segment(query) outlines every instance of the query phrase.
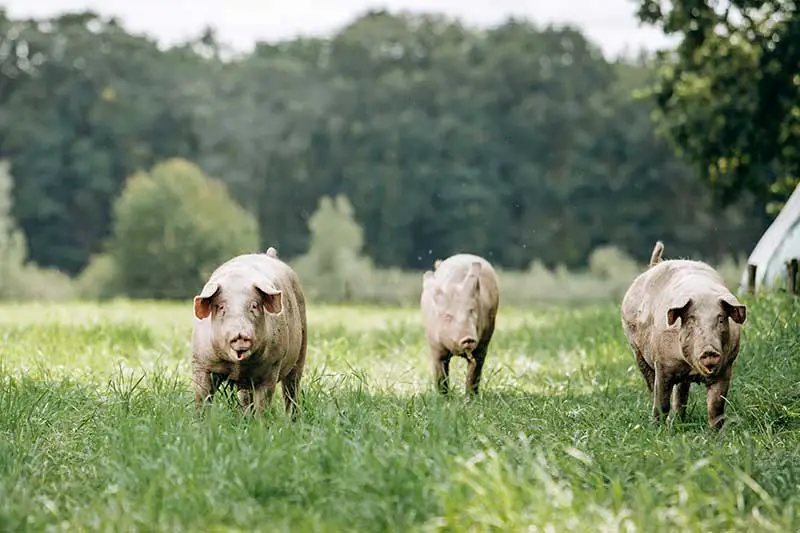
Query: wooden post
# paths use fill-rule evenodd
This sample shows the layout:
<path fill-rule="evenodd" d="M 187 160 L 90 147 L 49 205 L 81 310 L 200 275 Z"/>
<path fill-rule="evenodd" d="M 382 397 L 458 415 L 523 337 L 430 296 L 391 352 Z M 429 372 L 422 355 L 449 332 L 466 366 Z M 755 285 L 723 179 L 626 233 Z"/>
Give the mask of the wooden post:
<path fill-rule="evenodd" d="M 756 283 L 756 269 L 757 269 L 756 265 L 748 264 L 747 267 L 748 272 L 747 291 L 751 293 L 755 293 Z"/>
<path fill-rule="evenodd" d="M 798 295 L 800 292 L 800 287 L 798 287 L 797 279 L 798 271 L 798 259 L 794 258 L 786 262 L 787 274 L 787 283 L 786 290 L 788 294 L 794 295 Z"/>

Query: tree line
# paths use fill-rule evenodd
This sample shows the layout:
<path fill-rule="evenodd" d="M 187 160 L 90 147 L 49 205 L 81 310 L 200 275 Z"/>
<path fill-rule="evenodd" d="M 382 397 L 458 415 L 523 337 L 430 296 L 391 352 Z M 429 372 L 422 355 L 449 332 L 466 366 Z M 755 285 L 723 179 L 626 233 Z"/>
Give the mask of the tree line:
<path fill-rule="evenodd" d="M 653 57 L 609 61 L 587 37 L 573 27 L 543 27 L 513 19 L 489 30 L 478 30 L 442 16 L 367 12 L 330 38 L 303 38 L 277 43 L 259 43 L 251 54 L 233 54 L 209 30 L 187 43 L 165 48 L 146 36 L 132 34 L 116 21 L 86 11 L 46 20 L 13 20 L 0 10 L 0 158 L 10 162 L 13 179 L 13 215 L 26 236 L 31 261 L 75 275 L 107 247 L 116 203 L 129 177 L 176 156 L 191 161 L 221 182 L 256 222 L 261 248 L 276 246 L 284 258 L 300 257 L 310 247 L 309 220 L 322 197 L 347 196 L 363 233 L 363 252 L 379 267 L 428 268 L 434 259 L 465 249 L 483 255 L 506 269 L 525 268 L 535 260 L 547 266 L 584 267 L 593 250 L 611 243 L 639 258 L 647 254 L 656 238 L 669 242 L 671 254 L 714 259 L 749 250 L 769 222 L 762 189 L 741 187 L 723 202 L 697 175 L 695 165 L 674 155 L 674 142 L 659 138 L 651 116 L 658 108 L 657 98 L 635 94 L 662 79 Z"/>

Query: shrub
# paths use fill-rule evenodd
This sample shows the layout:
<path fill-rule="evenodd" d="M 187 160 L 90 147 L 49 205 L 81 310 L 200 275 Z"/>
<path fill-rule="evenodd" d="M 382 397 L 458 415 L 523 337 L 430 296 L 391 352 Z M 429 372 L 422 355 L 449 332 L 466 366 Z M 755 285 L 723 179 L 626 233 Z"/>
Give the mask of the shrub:
<path fill-rule="evenodd" d="M 118 286 L 118 277 L 113 258 L 107 253 L 105 254 L 97 254 L 91 257 L 88 264 L 76 279 L 77 291 L 81 298 L 92 300 L 103 300 L 112 298 L 121 292 Z"/>
<path fill-rule="evenodd" d="M 133 298 L 163 298 L 178 299 L 187 298 L 199 291 L 207 277 L 219 264 L 238 254 L 256 252 L 259 245 L 258 227 L 254 218 L 232 199 L 223 183 L 208 177 L 194 164 L 182 159 L 171 159 L 154 166 L 150 173 L 138 173 L 128 179 L 125 189 L 114 205 L 113 233 L 107 250 L 113 261 L 113 266 L 94 265 L 97 270 L 104 268 L 113 273 L 114 281 L 123 293 Z"/>
<path fill-rule="evenodd" d="M 297 272 L 309 297 L 322 301 L 337 302 L 359 299 L 363 288 L 367 288 L 373 269 L 371 261 L 360 254 L 363 247 L 363 230 L 354 218 L 353 209 L 347 198 L 341 194 L 334 198 L 322 197 L 314 214 L 309 218 L 309 228 L 311 235 L 309 250 L 293 262 L 293 267 Z"/>

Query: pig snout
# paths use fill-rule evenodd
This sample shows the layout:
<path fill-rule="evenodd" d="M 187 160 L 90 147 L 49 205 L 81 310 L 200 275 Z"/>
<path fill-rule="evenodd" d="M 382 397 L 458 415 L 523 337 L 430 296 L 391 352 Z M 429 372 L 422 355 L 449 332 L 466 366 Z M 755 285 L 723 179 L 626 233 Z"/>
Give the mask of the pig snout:
<path fill-rule="evenodd" d="M 470 352 L 474 350 L 477 346 L 477 339 L 474 337 L 469 335 L 462 338 L 459 342 L 459 347 L 466 352 Z"/>
<path fill-rule="evenodd" d="M 249 335 L 239 334 L 230 341 L 230 346 L 238 360 L 242 360 L 248 357 L 250 351 L 253 345 L 252 339 Z"/>
<path fill-rule="evenodd" d="M 701 354 L 699 358 L 700 363 L 707 371 L 712 372 L 717 368 L 721 361 L 722 357 L 720 352 L 714 349 L 705 349 Z"/>

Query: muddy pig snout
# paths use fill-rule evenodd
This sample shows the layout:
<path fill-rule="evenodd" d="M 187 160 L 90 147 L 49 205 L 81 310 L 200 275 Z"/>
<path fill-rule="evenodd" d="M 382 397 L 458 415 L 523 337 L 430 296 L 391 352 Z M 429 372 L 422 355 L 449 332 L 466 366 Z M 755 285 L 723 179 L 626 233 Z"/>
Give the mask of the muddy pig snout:
<path fill-rule="evenodd" d="M 713 371 L 719 364 L 721 360 L 721 355 L 718 351 L 709 349 L 704 351 L 699 358 L 701 365 L 709 371 Z"/>
<path fill-rule="evenodd" d="M 235 337 L 230 342 L 231 349 L 235 352 L 238 359 L 241 360 L 245 359 L 248 356 L 253 344 L 250 336 L 240 334 Z"/>
<path fill-rule="evenodd" d="M 459 341 L 459 345 L 463 350 L 468 351 L 473 351 L 477 346 L 477 341 L 474 337 L 470 336 L 465 336 Z"/>

